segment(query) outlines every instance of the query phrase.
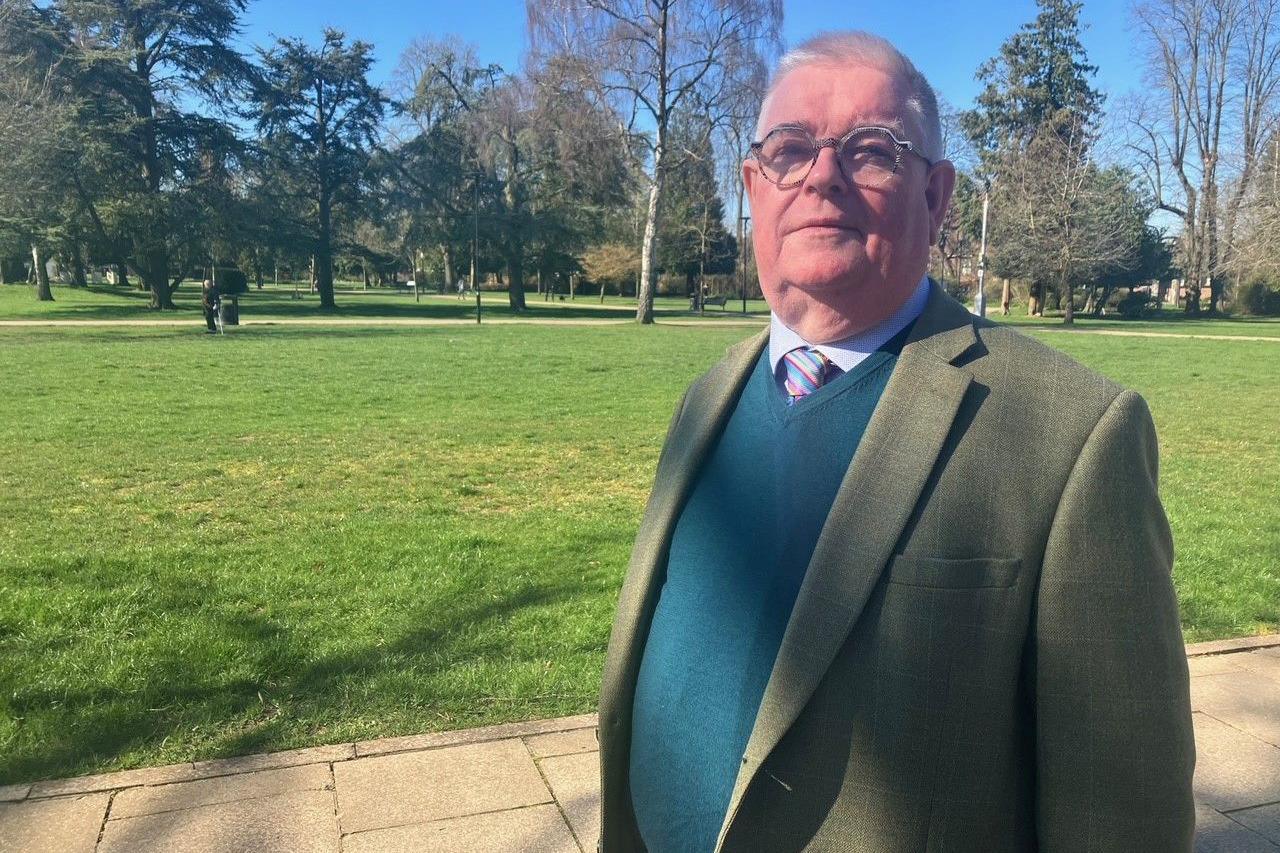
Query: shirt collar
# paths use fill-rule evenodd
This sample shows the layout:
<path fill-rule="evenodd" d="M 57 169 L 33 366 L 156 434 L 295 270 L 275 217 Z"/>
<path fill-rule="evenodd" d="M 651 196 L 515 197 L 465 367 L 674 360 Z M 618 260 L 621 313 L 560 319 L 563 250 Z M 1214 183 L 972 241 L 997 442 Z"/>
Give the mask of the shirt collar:
<path fill-rule="evenodd" d="M 924 276 L 908 299 L 890 316 L 876 325 L 834 343 L 813 345 L 781 321 L 776 314 L 771 312 L 769 355 L 772 370 L 776 373 L 783 355 L 798 347 L 813 346 L 844 372 L 849 371 L 913 321 L 922 313 L 929 296 L 930 287 L 928 277 Z"/>

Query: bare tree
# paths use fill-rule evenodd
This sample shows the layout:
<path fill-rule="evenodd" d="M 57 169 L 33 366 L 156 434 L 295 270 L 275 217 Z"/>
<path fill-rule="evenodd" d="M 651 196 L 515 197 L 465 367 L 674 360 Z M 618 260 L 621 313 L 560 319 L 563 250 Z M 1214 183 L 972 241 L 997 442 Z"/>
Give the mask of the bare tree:
<path fill-rule="evenodd" d="M 1246 279 L 1263 279 L 1280 284 L 1280 133 L 1276 133 L 1264 149 L 1265 154 L 1259 161 L 1257 174 L 1252 186 L 1241 205 L 1236 226 L 1231 271 L 1237 282 Z"/>
<path fill-rule="evenodd" d="M 660 201 L 667 174 L 677 163 L 668 141 L 672 115 L 696 99 L 714 116 L 729 108 L 725 100 L 740 86 L 740 72 L 753 68 L 740 62 L 742 56 L 776 46 L 781 29 L 782 3 L 776 0 L 532 0 L 526 5 L 530 34 L 536 51 L 552 54 L 580 54 L 584 45 L 591 45 L 592 62 L 586 64 L 601 89 L 624 117 L 623 134 L 643 143 L 648 188 L 637 311 L 637 322 L 652 323 L 655 276 L 654 255 Z"/>
<path fill-rule="evenodd" d="M 1063 137 L 1052 125 L 1046 125 L 1030 142 L 1024 151 L 1010 152 L 999 165 L 1000 180 L 994 190 L 993 244 L 999 248 L 996 260 L 1003 273 L 1055 286 L 1063 299 L 1065 325 L 1074 320 L 1076 287 L 1082 282 L 1092 281 L 1115 267 L 1131 262 L 1140 248 L 1147 215 L 1126 184 L 1129 179 L 1122 171 L 1100 169 L 1086 154 L 1090 143 L 1082 130 Z"/>
<path fill-rule="evenodd" d="M 1250 192 L 1264 144 L 1276 130 L 1280 89 L 1280 0 L 1144 0 L 1134 10 L 1146 48 L 1151 96 L 1138 102 L 1132 114 L 1136 151 L 1157 206 L 1182 218 L 1181 262 L 1188 283 L 1186 309 L 1192 315 L 1200 311 L 1200 287 L 1209 283 L 1211 312 L 1221 303 L 1226 273 L 1231 267 L 1241 207 Z"/>
<path fill-rule="evenodd" d="M 742 162 L 752 138 L 767 84 L 768 71 L 765 57 L 757 51 L 744 59 L 739 71 L 739 83 L 726 97 L 716 134 L 717 156 L 722 185 L 727 196 L 731 191 L 735 206 L 736 243 L 739 254 L 745 251 L 746 242 L 745 189 L 742 173 Z M 741 284 L 744 296 L 746 285 L 744 280 Z"/>

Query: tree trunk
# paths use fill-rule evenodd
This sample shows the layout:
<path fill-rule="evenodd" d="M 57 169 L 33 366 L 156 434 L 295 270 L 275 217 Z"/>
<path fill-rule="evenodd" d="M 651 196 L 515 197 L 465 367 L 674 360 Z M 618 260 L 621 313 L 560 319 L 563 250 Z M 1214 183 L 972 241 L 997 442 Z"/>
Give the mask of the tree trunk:
<path fill-rule="evenodd" d="M 37 297 L 38 301 L 54 301 L 51 289 L 45 260 L 42 256 L 38 244 L 32 242 L 31 249 L 33 264 L 33 270 L 36 279 Z"/>
<path fill-rule="evenodd" d="M 1197 278 L 1188 278 L 1185 288 L 1186 292 L 1186 299 L 1184 307 L 1184 311 L 1187 315 L 1194 316 L 1199 316 L 1200 312 L 1200 301 L 1201 281 Z"/>
<path fill-rule="evenodd" d="M 1115 289 L 1115 285 L 1107 285 L 1102 288 L 1101 295 L 1095 299 L 1092 313 L 1095 318 L 1101 318 L 1104 314 L 1106 305 Z"/>
<path fill-rule="evenodd" d="M 513 312 L 523 312 L 526 308 L 523 272 L 524 249 L 522 227 L 518 214 L 522 209 L 523 202 L 516 181 L 509 178 L 504 189 L 504 199 L 507 209 L 513 220 L 508 235 L 506 256 L 507 260 L 509 305 Z M 519 161 L 519 151 L 513 142 L 508 147 L 508 162 L 512 175 L 516 175 Z"/>
<path fill-rule="evenodd" d="M 526 304 L 524 291 L 521 241 L 517 237 L 515 241 L 517 245 L 508 256 L 508 284 L 509 304 L 512 310 L 518 312 L 526 310 Z"/>
<path fill-rule="evenodd" d="M 323 311 L 335 308 L 332 245 L 332 215 L 330 199 L 325 193 L 321 198 L 319 210 L 319 230 L 315 263 L 315 283 L 320 295 L 320 306 Z"/>
<path fill-rule="evenodd" d="M 1074 321 L 1074 287 L 1069 284 L 1059 286 L 1058 291 L 1060 301 L 1063 306 L 1064 314 L 1063 321 L 1064 325 L 1073 325 Z"/>
<path fill-rule="evenodd" d="M 1010 280 L 1007 278 L 1002 278 L 1002 285 L 1001 307 L 1003 316 L 1007 316 L 1010 310 L 1011 296 Z"/>
<path fill-rule="evenodd" d="M 368 270 L 368 264 L 367 259 L 362 259 L 362 273 L 363 289 L 368 290 L 370 282 L 370 278 Z"/>
<path fill-rule="evenodd" d="M 637 292 L 637 306 L 636 321 L 642 324 L 652 324 L 654 320 L 653 308 L 655 279 L 656 278 L 655 255 L 659 200 L 663 182 L 663 173 L 661 167 L 661 146 L 655 153 L 655 176 L 650 188 L 642 247 L 641 266 Z"/>
<path fill-rule="evenodd" d="M 172 299 L 172 288 L 170 284 L 168 273 L 168 252 L 163 248 L 159 248 L 145 254 L 146 265 L 139 271 L 144 284 L 151 294 L 150 308 L 154 310 L 175 309 Z"/>
<path fill-rule="evenodd" d="M 1034 281 L 1030 283 L 1028 291 L 1028 307 L 1027 312 L 1029 316 L 1043 316 L 1042 293 L 1042 285 L 1038 282 Z"/>
<path fill-rule="evenodd" d="M 88 284 L 86 279 L 85 268 L 82 250 L 79 243 L 72 241 L 70 248 L 71 253 L 72 281 L 72 287 L 87 288 Z"/>
<path fill-rule="evenodd" d="M 450 246 L 447 242 L 441 245 L 444 278 L 440 292 L 443 295 L 446 289 L 451 290 L 455 289 L 455 276 L 453 264 L 453 254 Z"/>

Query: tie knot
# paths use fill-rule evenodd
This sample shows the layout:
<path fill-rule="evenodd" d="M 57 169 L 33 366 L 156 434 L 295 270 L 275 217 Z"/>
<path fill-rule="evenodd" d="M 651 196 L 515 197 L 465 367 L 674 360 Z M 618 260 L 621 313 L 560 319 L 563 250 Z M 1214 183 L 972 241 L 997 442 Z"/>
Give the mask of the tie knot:
<path fill-rule="evenodd" d="M 793 403 L 817 390 L 826 380 L 831 364 L 827 357 L 812 347 L 800 347 L 783 354 L 783 361 L 786 371 L 784 385 L 790 397 L 789 402 Z"/>

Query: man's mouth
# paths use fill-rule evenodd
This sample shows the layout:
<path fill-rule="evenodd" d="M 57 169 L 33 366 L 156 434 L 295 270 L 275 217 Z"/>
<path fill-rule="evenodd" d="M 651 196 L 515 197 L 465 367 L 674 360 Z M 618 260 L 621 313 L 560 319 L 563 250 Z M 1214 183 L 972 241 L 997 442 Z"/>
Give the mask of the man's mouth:
<path fill-rule="evenodd" d="M 837 219 L 815 219 L 803 223 L 793 230 L 797 232 L 803 231 L 832 232 L 852 232 L 857 233 L 858 229 L 846 221 Z"/>

